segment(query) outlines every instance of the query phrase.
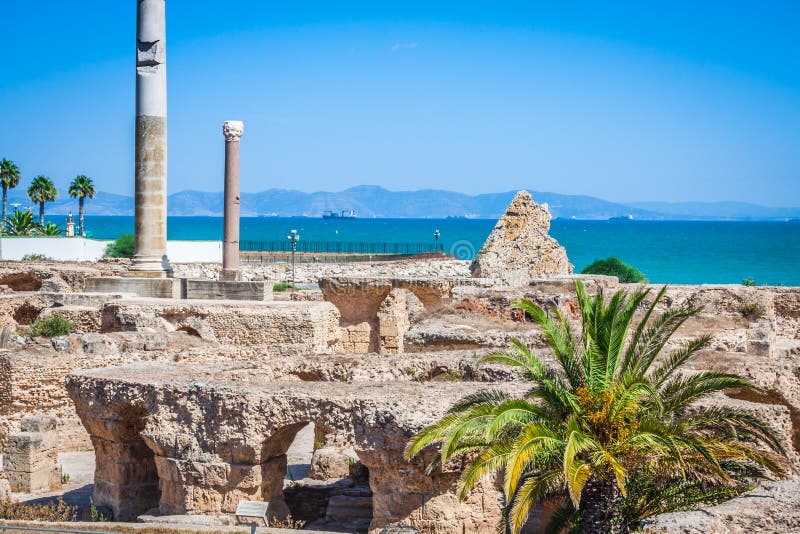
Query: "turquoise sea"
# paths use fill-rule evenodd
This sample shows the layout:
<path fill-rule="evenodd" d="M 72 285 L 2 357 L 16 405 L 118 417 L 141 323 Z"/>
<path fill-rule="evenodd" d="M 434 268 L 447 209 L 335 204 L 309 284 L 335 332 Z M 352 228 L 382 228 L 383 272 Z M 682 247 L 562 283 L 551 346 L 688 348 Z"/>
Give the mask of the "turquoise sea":
<path fill-rule="evenodd" d="M 642 270 L 652 283 L 740 283 L 746 277 L 752 277 L 760 284 L 800 286 L 800 222 L 708 222 L 686 221 L 597 221 L 553 220 L 550 233 L 564 246 L 577 272 L 597 258 L 616 256 Z M 241 222 L 241 240 L 281 241 L 293 229 L 298 230 L 302 240 L 383 243 L 434 243 L 433 233 L 438 228 L 445 250 L 463 259 L 472 258 L 494 226 L 496 220 L 452 219 L 375 219 L 329 220 L 318 218 L 243 218 Z M 222 236 L 222 219 L 217 217 L 169 217 L 168 222 L 168 239 L 220 240 Z M 133 217 L 86 217 L 87 232 L 93 237 L 107 240 L 133 231 Z"/>

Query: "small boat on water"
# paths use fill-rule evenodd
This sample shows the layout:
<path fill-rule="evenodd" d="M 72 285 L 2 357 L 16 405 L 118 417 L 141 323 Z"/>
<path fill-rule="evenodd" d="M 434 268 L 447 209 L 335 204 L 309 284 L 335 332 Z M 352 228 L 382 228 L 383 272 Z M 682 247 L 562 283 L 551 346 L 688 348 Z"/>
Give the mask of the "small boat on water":
<path fill-rule="evenodd" d="M 331 211 L 325 211 L 322 216 L 325 219 L 356 219 L 356 214 L 355 210 L 351 209 L 349 210 L 342 210 L 341 212 Z"/>

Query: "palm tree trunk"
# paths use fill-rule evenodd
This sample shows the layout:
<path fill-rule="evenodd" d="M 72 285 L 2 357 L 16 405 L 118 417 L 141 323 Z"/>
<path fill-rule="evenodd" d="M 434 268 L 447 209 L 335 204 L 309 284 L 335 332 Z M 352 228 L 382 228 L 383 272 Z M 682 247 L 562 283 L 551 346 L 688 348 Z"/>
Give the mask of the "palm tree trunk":
<path fill-rule="evenodd" d="M 7 216 L 7 193 L 8 187 L 3 183 L 2 190 L 3 190 L 2 197 L 2 228 L 0 228 L 0 233 L 5 233 Z"/>
<path fill-rule="evenodd" d="M 44 215 L 45 203 L 44 201 L 40 201 L 39 212 L 39 225 L 42 226 L 44 225 Z"/>
<path fill-rule="evenodd" d="M 581 519 L 580 528 L 581 534 L 605 534 L 610 533 L 617 534 L 629 532 L 621 515 L 621 507 L 622 497 L 618 487 L 613 479 L 607 480 L 599 480 L 591 479 L 583 488 L 579 509 Z"/>
<path fill-rule="evenodd" d="M 82 195 L 79 199 L 79 236 L 84 237 L 84 198 Z"/>

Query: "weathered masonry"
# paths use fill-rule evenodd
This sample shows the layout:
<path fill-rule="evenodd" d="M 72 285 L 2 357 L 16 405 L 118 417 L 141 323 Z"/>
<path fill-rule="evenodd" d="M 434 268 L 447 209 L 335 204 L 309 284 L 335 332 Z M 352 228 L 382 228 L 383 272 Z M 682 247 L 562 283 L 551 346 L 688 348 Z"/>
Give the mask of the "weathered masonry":
<path fill-rule="evenodd" d="M 498 491 L 489 480 L 462 503 L 455 496 L 455 485 L 461 466 L 448 466 L 429 476 L 422 461 L 407 462 L 402 453 L 410 436 L 442 414 L 453 400 L 475 390 L 475 382 L 354 382 L 277 380 L 268 370 L 255 365 L 211 364 L 200 365 L 147 363 L 71 374 L 66 385 L 96 451 L 95 503 L 112 508 L 116 520 L 131 520 L 156 505 L 162 514 L 234 513 L 239 500 L 268 500 L 272 515 L 286 515 L 289 511 L 283 500 L 283 481 L 287 465 L 286 452 L 298 431 L 308 423 L 334 430 L 353 447 L 362 464 L 369 470 L 369 484 L 373 494 L 373 516 L 370 532 L 388 525 L 410 524 L 423 531 L 440 533 L 493 532 L 499 518 Z M 484 386 L 520 389 L 520 385 L 488 383 Z"/>

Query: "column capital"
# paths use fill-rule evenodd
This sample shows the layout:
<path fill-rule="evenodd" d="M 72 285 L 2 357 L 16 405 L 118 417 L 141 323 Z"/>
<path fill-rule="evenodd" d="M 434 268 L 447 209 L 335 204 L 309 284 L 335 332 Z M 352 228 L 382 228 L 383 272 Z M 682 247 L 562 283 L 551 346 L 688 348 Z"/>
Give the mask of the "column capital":
<path fill-rule="evenodd" d="M 227 142 L 228 141 L 238 141 L 242 137 L 243 133 L 244 126 L 242 121 L 225 121 L 223 124 L 223 134 Z"/>

